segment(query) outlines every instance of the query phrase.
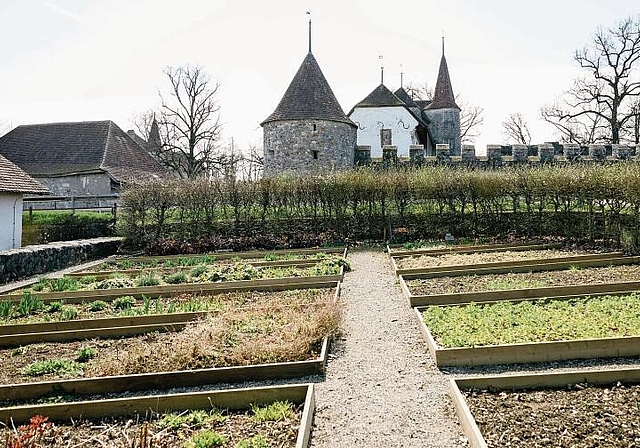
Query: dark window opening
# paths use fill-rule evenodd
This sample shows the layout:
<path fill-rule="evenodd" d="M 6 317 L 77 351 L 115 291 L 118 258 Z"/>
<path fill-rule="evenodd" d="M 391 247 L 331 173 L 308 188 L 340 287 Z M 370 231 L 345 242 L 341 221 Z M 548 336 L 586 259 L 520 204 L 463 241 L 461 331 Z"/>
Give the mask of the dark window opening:
<path fill-rule="evenodd" d="M 317 131 L 317 125 L 315 124 L 313 124 L 313 131 Z"/>
<path fill-rule="evenodd" d="M 312 156 L 314 160 L 317 160 L 318 158 L 318 152 L 319 151 L 315 150 L 310 151 L 312 152 Z"/>
<path fill-rule="evenodd" d="M 380 131 L 380 135 L 381 147 L 385 146 L 392 145 L 392 133 L 391 129 L 381 129 Z"/>

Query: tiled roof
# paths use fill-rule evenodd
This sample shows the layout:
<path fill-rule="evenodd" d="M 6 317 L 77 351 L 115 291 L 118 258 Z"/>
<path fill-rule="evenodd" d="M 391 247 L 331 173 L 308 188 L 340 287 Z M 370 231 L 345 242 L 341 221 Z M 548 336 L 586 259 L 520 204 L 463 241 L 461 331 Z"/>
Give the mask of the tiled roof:
<path fill-rule="evenodd" d="M 313 55 L 310 51 L 304 60 L 274 112 L 262 122 L 262 125 L 271 121 L 284 120 L 316 119 L 343 122 L 356 126 L 344 113 Z"/>
<path fill-rule="evenodd" d="M 401 87 L 395 91 L 394 94 L 397 97 L 402 101 L 409 107 L 418 107 L 418 106 L 415 102 L 409 95 L 404 88 Z"/>
<path fill-rule="evenodd" d="M 22 193 L 37 194 L 50 194 L 49 190 L 43 186 L 13 163 L 4 157 L 0 155 L 0 192 Z"/>
<path fill-rule="evenodd" d="M 384 84 L 380 84 L 365 98 L 354 106 L 354 108 L 359 107 L 384 107 L 405 106 L 405 103 L 390 91 Z"/>
<path fill-rule="evenodd" d="M 112 121 L 53 123 L 20 126 L 0 138 L 0 153 L 31 175 L 41 177 L 68 175 L 86 172 L 105 171 L 119 181 L 125 181 L 129 178 L 161 178 L 167 176 L 167 170 Z"/>
<path fill-rule="evenodd" d="M 434 98 L 427 108 L 428 109 L 435 109 L 454 108 L 460 110 L 459 106 L 456 103 L 451 83 L 446 59 L 443 52 L 440 65 L 438 76 L 434 93 Z"/>

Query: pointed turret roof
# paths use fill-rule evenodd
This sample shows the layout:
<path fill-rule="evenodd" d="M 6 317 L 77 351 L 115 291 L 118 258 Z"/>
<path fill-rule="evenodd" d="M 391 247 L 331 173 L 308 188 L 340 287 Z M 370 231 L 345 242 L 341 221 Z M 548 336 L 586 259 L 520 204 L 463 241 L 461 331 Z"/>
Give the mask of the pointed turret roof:
<path fill-rule="evenodd" d="M 456 104 L 448 69 L 443 46 L 443 53 L 441 59 L 439 71 L 434 94 L 434 100 L 425 108 L 431 110 L 435 109 L 454 108 L 460 110 L 460 107 Z"/>
<path fill-rule="evenodd" d="M 281 120 L 291 120 L 314 119 L 342 122 L 356 126 L 344 113 L 321 70 L 313 54 L 309 51 L 274 112 L 260 124 Z"/>
<path fill-rule="evenodd" d="M 408 93 L 406 91 L 403 87 L 401 87 L 395 91 L 394 95 L 404 102 L 408 107 L 418 107 L 418 106 Z"/>
<path fill-rule="evenodd" d="M 359 107 L 382 107 L 405 106 L 405 103 L 387 88 L 384 84 L 380 84 L 366 97 L 354 106 L 354 108 Z"/>

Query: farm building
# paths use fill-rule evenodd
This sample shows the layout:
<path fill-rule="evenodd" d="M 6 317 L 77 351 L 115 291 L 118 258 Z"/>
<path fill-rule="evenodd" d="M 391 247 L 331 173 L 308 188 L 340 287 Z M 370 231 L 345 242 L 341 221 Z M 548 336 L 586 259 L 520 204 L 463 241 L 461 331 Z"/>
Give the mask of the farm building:
<path fill-rule="evenodd" d="M 37 124 L 19 126 L 0 138 L 0 154 L 7 158 L 44 185 L 56 196 L 99 196 L 117 194 L 124 183 L 132 181 L 142 182 L 164 178 L 168 175 L 167 170 L 143 148 L 113 122 L 101 121 Z"/>
<path fill-rule="evenodd" d="M 35 180 L 13 163 L 0 155 L 0 251 L 3 251 L 21 247 L 22 225 L 22 202 L 23 194 L 49 194 L 49 190 Z"/>

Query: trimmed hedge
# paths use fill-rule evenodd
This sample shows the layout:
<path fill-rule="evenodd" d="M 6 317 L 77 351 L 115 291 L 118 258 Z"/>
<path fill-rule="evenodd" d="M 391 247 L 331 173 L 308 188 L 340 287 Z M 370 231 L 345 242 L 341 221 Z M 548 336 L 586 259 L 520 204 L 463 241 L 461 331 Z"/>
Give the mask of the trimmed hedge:
<path fill-rule="evenodd" d="M 560 237 L 581 241 L 601 240 L 635 249 L 640 231 L 640 166 L 632 161 L 606 165 L 532 166 L 480 169 L 439 166 L 415 169 L 382 171 L 362 169 L 319 176 L 299 177 L 285 176 L 252 181 L 212 179 L 178 180 L 163 184 L 155 183 L 128 189 L 123 193 L 123 216 L 120 229 L 130 246 L 142 247 L 154 253 L 192 252 L 225 248 L 233 249 L 291 247 L 351 240 L 388 240 L 400 242 L 422 238 L 442 238 L 447 231 L 457 237 Z"/>

